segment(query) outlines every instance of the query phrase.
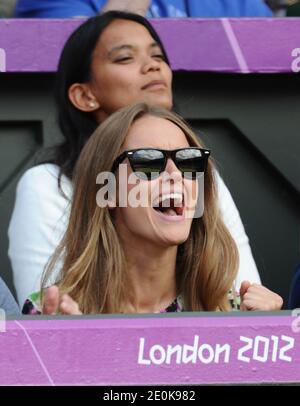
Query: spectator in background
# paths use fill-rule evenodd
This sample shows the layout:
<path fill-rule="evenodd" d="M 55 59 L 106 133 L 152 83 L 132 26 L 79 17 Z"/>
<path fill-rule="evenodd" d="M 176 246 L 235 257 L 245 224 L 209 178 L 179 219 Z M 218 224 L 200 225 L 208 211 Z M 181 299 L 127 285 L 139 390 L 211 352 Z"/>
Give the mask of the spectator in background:
<path fill-rule="evenodd" d="M 261 0 L 181 0 L 153 0 L 147 16 L 154 17 L 204 17 L 206 18 L 213 17 L 272 17 L 273 15 L 269 7 Z"/>
<path fill-rule="evenodd" d="M 1 0 L 0 3 L 0 18 L 9 18 L 13 16 L 15 11 L 16 3 L 17 0 Z"/>
<path fill-rule="evenodd" d="M 300 15 L 300 1 L 298 0 L 291 1 L 293 0 L 291 0 L 290 3 L 293 3 L 288 6 L 287 11 L 286 13 L 287 17 L 299 17 Z"/>
<path fill-rule="evenodd" d="M 271 8 L 274 14 L 274 16 L 279 17 L 285 17 L 286 15 L 287 4 L 288 0 L 265 0 L 266 4 Z"/>
<path fill-rule="evenodd" d="M 89 17 L 94 16 L 99 13 L 111 10 L 124 10 L 140 14 L 150 18 L 171 17 L 271 17 L 273 15 L 269 7 L 261 0 L 19 0 L 16 11 L 16 17 L 41 18 L 58 18 Z"/>
<path fill-rule="evenodd" d="M 5 284 L 1 278 L 0 279 L 0 309 L 5 311 L 6 315 L 16 315 L 20 314 L 20 311 L 18 306 L 15 300 Z"/>
<path fill-rule="evenodd" d="M 299 16 L 300 14 L 300 1 L 298 0 L 265 0 L 265 1 L 270 7 L 273 11 L 275 16 L 277 17 L 294 16 Z"/>
<path fill-rule="evenodd" d="M 300 262 L 297 267 L 293 276 L 290 288 L 289 297 L 289 303 L 288 305 L 289 309 L 300 308 Z"/>
<path fill-rule="evenodd" d="M 16 9 L 16 17 L 37 18 L 66 18 L 87 17 L 91 17 L 103 12 L 111 10 L 124 10 L 143 15 L 147 13 L 151 0 L 19 0 Z"/>

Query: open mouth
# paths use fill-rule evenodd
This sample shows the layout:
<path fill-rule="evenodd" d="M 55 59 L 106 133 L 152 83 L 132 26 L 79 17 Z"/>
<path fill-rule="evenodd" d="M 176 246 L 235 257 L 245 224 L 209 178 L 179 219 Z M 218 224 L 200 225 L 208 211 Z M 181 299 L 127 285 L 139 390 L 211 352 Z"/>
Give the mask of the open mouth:
<path fill-rule="evenodd" d="M 160 196 L 159 197 L 159 198 L 154 201 L 153 205 L 153 209 L 157 212 L 162 214 L 165 216 L 175 217 L 176 216 L 183 216 L 184 208 L 184 198 L 183 194 L 175 193 L 171 193 L 173 194 L 167 194 Z"/>

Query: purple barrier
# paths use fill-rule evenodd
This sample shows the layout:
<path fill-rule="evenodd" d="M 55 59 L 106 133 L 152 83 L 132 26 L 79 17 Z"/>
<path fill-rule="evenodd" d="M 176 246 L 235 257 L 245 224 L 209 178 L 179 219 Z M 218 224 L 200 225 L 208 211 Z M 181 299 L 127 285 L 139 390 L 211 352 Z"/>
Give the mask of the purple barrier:
<path fill-rule="evenodd" d="M 287 315 L 250 316 L 196 315 L 191 313 L 187 315 L 163 315 L 148 317 L 119 317 L 67 319 L 43 319 L 7 321 L 6 332 L 0 333 L 0 385 L 103 385 L 192 384 L 233 383 L 300 382 L 300 318 Z"/>
<path fill-rule="evenodd" d="M 278 72 L 300 72 L 300 19 L 296 18 L 282 19 L 253 19 L 161 19 L 152 21 L 165 43 L 174 70 L 253 73 Z M 63 45 L 70 34 L 82 21 L 74 19 L 72 20 L 0 20 L 0 71 L 15 72 L 55 72 L 58 60 Z M 4 60 L 4 52 L 6 57 L 6 64 Z"/>

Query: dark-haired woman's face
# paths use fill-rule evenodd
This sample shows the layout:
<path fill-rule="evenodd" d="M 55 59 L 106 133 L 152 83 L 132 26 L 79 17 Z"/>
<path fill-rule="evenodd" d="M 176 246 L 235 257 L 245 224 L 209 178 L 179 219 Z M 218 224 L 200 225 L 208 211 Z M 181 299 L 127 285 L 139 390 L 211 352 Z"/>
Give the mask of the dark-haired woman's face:
<path fill-rule="evenodd" d="M 144 26 L 135 22 L 126 20 L 116 20 L 103 31 L 95 49 L 92 62 L 92 77 L 89 85 L 100 107 L 97 113 L 100 122 L 118 109 L 139 101 L 171 109 L 172 105 L 172 71 L 164 59 L 161 49 Z"/>

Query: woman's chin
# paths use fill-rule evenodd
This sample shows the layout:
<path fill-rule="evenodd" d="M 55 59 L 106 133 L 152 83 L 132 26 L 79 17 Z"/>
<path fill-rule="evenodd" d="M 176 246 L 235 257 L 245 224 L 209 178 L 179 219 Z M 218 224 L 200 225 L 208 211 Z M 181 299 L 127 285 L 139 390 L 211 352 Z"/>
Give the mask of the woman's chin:
<path fill-rule="evenodd" d="M 188 236 L 184 235 L 181 236 L 177 235 L 173 235 L 167 234 L 169 235 L 160 235 L 160 238 L 163 246 L 167 247 L 171 247 L 178 246 L 182 244 L 187 240 Z"/>
<path fill-rule="evenodd" d="M 172 216 L 162 215 L 159 211 L 158 214 L 155 210 L 154 217 L 154 222 L 157 236 L 164 246 L 172 246 L 179 245 L 185 242 L 188 238 L 190 232 L 191 222 L 183 216 Z"/>
<path fill-rule="evenodd" d="M 159 106 L 157 107 L 168 109 L 166 110 L 171 110 L 173 106 L 172 99 L 173 98 L 170 98 L 168 94 L 162 94 L 156 93 L 152 92 L 154 93 L 147 94 L 143 101 L 149 104 L 150 105 Z"/>
<path fill-rule="evenodd" d="M 169 246 L 180 245 L 186 241 L 188 239 L 189 235 L 189 231 L 185 229 L 176 229 L 174 228 L 166 230 L 165 228 L 158 228 L 156 231 L 157 238 L 164 244 L 162 245 Z"/>

